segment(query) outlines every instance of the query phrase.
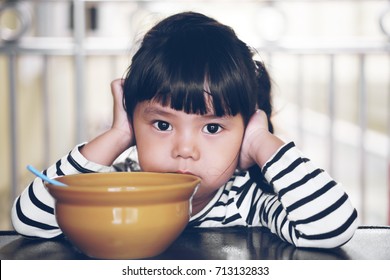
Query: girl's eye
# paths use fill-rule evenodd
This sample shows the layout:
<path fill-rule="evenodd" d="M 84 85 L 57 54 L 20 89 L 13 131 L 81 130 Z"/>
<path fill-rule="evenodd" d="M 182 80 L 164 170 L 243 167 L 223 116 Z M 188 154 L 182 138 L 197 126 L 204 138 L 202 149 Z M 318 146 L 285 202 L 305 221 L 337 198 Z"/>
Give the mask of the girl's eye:
<path fill-rule="evenodd" d="M 170 131 L 172 130 L 172 126 L 167 122 L 163 121 L 155 121 L 153 124 L 153 126 L 157 129 L 161 131 Z"/>
<path fill-rule="evenodd" d="M 220 132 L 221 130 L 222 132 L 222 128 L 219 124 L 211 123 L 212 124 L 207 124 L 205 127 L 204 125 L 203 132 L 210 134 L 215 134 Z"/>

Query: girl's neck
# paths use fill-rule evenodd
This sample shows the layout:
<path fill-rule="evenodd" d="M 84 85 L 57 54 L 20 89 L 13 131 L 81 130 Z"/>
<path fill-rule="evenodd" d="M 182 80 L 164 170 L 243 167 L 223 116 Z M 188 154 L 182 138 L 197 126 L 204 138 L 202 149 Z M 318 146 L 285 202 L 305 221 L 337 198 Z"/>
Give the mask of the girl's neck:
<path fill-rule="evenodd" d="M 211 193 L 206 196 L 198 197 L 199 198 L 194 197 L 192 201 L 192 215 L 195 215 L 204 209 L 207 205 L 212 199 L 215 195 L 217 191 Z"/>

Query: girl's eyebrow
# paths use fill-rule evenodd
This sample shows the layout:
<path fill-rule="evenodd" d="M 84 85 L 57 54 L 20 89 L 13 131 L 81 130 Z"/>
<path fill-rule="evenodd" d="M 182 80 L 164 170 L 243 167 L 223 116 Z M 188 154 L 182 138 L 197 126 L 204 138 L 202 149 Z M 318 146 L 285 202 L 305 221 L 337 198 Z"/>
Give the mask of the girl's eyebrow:
<path fill-rule="evenodd" d="M 167 117 L 175 117 L 176 115 L 168 110 L 166 110 L 162 108 L 151 106 L 147 106 L 143 111 L 144 114 L 147 115 L 155 115 Z M 233 117 L 229 115 L 219 116 L 218 116 L 212 113 L 209 113 L 204 115 L 200 115 L 198 116 L 205 119 L 209 119 L 211 120 L 215 119 L 222 120 L 227 120 Z M 172 109 L 171 109 L 171 110 L 175 111 Z"/>
<path fill-rule="evenodd" d="M 173 114 L 165 110 L 159 108 L 147 106 L 143 111 L 143 113 L 147 115 L 151 114 L 152 115 L 156 115 L 169 116 L 173 115 Z"/>
<path fill-rule="evenodd" d="M 206 119 L 210 119 L 227 120 L 231 119 L 233 116 L 228 115 L 218 116 L 214 114 L 208 114 L 200 116 Z"/>

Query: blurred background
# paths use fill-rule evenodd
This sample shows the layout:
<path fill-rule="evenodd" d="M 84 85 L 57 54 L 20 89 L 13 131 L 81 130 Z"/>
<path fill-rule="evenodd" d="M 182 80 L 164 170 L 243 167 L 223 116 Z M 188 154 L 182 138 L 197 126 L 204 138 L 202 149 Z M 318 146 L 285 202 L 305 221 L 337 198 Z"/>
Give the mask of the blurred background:
<path fill-rule="evenodd" d="M 293 140 L 306 155 L 342 183 L 359 212 L 361 225 L 389 225 L 390 163 L 390 0 L 234 0 L 173 1 L 91 0 L 48 0 L 12 1 L 0 0 L 0 230 L 13 229 L 9 219 L 12 202 L 34 177 L 25 169 L 28 163 L 42 170 L 66 154 L 78 143 L 87 141 L 108 128 L 111 124 L 112 104 L 110 89 L 110 81 L 123 76 L 144 32 L 160 19 L 177 12 L 190 10 L 205 13 L 234 28 L 239 37 L 258 51 L 259 58 L 264 61 L 273 78 L 274 118 L 276 133 L 286 140 Z"/>

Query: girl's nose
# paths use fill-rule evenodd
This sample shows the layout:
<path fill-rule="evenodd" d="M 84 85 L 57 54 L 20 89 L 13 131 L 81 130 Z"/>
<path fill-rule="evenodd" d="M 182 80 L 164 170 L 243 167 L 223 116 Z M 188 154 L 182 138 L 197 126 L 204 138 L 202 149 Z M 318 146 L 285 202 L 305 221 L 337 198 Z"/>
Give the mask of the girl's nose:
<path fill-rule="evenodd" d="M 179 158 L 198 160 L 200 156 L 200 154 L 196 140 L 192 135 L 182 135 L 181 137 L 177 137 L 176 141 L 173 144 L 172 152 L 172 156 L 175 158 Z"/>

